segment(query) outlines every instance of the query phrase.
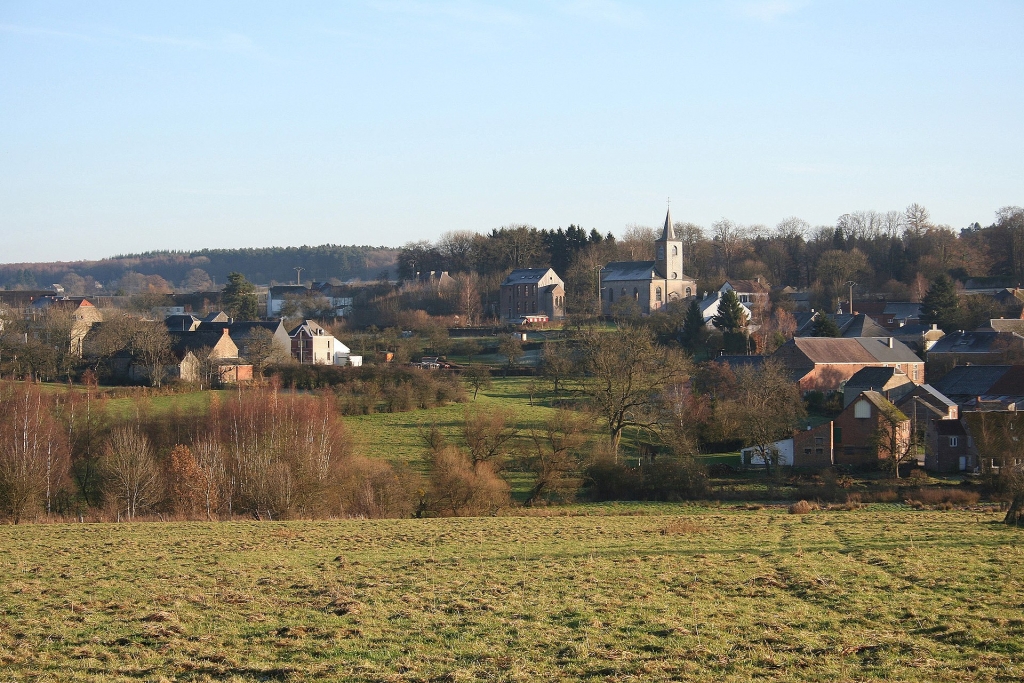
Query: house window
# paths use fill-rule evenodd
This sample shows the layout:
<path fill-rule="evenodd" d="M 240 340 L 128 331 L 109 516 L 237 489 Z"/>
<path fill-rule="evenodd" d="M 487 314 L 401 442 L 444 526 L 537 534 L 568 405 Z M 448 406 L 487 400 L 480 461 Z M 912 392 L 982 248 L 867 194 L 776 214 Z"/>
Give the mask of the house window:
<path fill-rule="evenodd" d="M 804 454 L 806 455 L 810 455 L 812 451 L 812 449 L 810 448 L 805 448 L 804 450 Z"/>
<path fill-rule="evenodd" d="M 685 290 L 685 295 L 688 297 L 692 295 L 692 291 L 690 287 L 687 287 Z"/>
<path fill-rule="evenodd" d="M 842 428 L 834 428 L 834 437 L 836 443 L 842 443 Z"/>
<path fill-rule="evenodd" d="M 815 454 L 819 456 L 823 455 L 823 449 L 821 448 L 816 448 L 815 450 Z"/>
<path fill-rule="evenodd" d="M 815 446 L 819 446 L 823 445 L 824 441 L 823 437 L 815 437 Z"/>
<path fill-rule="evenodd" d="M 662 301 L 662 291 L 661 287 L 656 287 L 655 299 L 658 303 Z"/>
<path fill-rule="evenodd" d="M 854 407 L 854 417 L 857 418 L 866 419 L 871 417 L 871 413 L 870 402 L 862 400 L 856 403 Z"/>
<path fill-rule="evenodd" d="M 916 381 L 919 379 L 918 371 L 918 366 L 915 364 L 913 367 L 913 380 Z"/>
<path fill-rule="evenodd" d="M 958 445 L 958 437 L 954 436 L 950 436 L 949 439 L 949 446 L 952 447 L 957 447 Z"/>

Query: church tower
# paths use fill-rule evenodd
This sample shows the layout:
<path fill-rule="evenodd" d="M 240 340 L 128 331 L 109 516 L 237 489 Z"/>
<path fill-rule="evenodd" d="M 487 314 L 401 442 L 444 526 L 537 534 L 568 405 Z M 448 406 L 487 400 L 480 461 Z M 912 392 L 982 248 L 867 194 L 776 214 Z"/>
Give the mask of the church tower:
<path fill-rule="evenodd" d="M 680 280 L 683 276 L 682 241 L 676 238 L 673 226 L 670 209 L 668 209 L 666 217 L 662 237 L 656 241 L 656 262 L 655 266 L 659 276 L 669 280 Z"/>

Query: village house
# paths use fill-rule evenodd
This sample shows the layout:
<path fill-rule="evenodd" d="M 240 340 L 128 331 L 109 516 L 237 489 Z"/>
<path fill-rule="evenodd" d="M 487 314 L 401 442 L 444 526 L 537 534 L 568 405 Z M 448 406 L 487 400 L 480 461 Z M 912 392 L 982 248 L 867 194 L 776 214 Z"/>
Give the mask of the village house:
<path fill-rule="evenodd" d="M 1015 332 L 979 329 L 974 331 L 957 331 L 946 335 L 934 344 L 928 352 L 928 363 L 938 372 L 943 372 L 955 366 L 971 364 L 1004 364 L 1015 359 L 1024 358 L 1024 336 Z"/>
<path fill-rule="evenodd" d="M 523 268 L 512 271 L 500 285 L 500 307 L 502 319 L 506 322 L 543 322 L 564 318 L 565 302 L 564 282 L 552 268 Z"/>
<path fill-rule="evenodd" d="M 925 363 L 902 343 L 890 337 L 833 338 L 822 337 L 804 337 L 791 339 L 771 356 L 783 364 L 803 392 L 815 390 L 826 392 L 841 390 L 843 383 L 865 367 L 892 367 L 907 375 L 913 384 L 923 384 L 925 379 Z"/>
<path fill-rule="evenodd" d="M 676 237 L 670 211 L 667 211 L 662 236 L 655 243 L 656 259 L 652 261 L 613 262 L 606 265 L 600 270 L 600 289 L 601 307 L 603 315 L 611 315 L 614 311 L 615 304 L 631 300 L 637 305 L 641 314 L 647 315 L 660 309 L 669 303 L 696 295 L 696 281 L 683 273 L 683 242 Z"/>
<path fill-rule="evenodd" d="M 796 432 L 793 437 L 793 463 L 794 467 L 825 468 L 837 465 L 854 467 L 876 465 L 888 456 L 884 448 L 879 448 L 880 434 L 894 429 L 897 443 L 905 448 L 911 437 L 911 424 L 909 419 L 894 405 L 878 392 L 865 390 L 834 419 L 808 430 Z"/>
<path fill-rule="evenodd" d="M 920 442 L 925 446 L 925 470 L 943 473 L 962 471 L 973 471 L 977 466 L 977 456 L 971 436 L 961 420 L 959 405 L 929 384 L 916 387 L 896 402 L 897 407 L 911 419 L 912 428 L 916 429 Z"/>
<path fill-rule="evenodd" d="M 177 362 L 167 368 L 169 376 L 187 382 L 200 382 L 203 378 L 204 364 L 209 364 L 215 383 L 235 383 L 252 379 L 252 366 L 241 362 L 238 348 L 225 328 L 219 331 L 170 332 L 171 340 L 171 351 Z"/>
<path fill-rule="evenodd" d="M 1011 411 L 1024 410 L 1024 365 L 967 365 L 954 367 L 935 383 L 935 388 L 957 404 L 962 411 Z"/>
<path fill-rule="evenodd" d="M 53 295 L 35 298 L 32 304 L 32 313 L 57 310 L 66 313 L 69 317 L 68 340 L 70 354 L 81 357 L 83 350 L 83 343 L 90 329 L 97 323 L 102 322 L 103 318 L 101 311 L 84 297 L 73 297 Z"/>
<path fill-rule="evenodd" d="M 845 408 L 864 391 L 876 391 L 884 396 L 888 400 L 895 403 L 905 395 L 914 389 L 915 385 L 905 373 L 896 367 L 867 367 L 861 369 L 845 382 L 843 387 Z"/>
<path fill-rule="evenodd" d="M 291 342 L 291 356 L 301 364 L 335 365 L 336 361 L 336 355 L 348 356 L 349 348 L 340 343 L 335 337 L 313 320 L 305 320 L 293 329 L 289 334 Z"/>

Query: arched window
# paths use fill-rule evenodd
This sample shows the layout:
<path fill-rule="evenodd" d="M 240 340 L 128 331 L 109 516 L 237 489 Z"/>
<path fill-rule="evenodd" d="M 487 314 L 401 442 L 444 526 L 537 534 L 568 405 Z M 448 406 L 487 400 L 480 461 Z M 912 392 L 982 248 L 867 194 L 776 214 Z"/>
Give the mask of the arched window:
<path fill-rule="evenodd" d="M 658 303 L 662 301 L 662 288 L 657 286 L 655 295 L 655 299 Z"/>
<path fill-rule="evenodd" d="M 638 301 L 639 299 L 639 292 L 638 288 L 634 288 L 633 293 L 634 299 Z"/>
<path fill-rule="evenodd" d="M 692 291 L 690 287 L 687 287 L 685 290 L 685 295 L 688 297 L 692 295 Z"/>
<path fill-rule="evenodd" d="M 678 248 L 677 246 L 673 246 L 672 250 L 672 254 L 673 256 L 677 256 L 678 254 Z"/>
<path fill-rule="evenodd" d="M 671 275 L 671 279 L 676 280 L 674 279 L 678 279 L 678 274 L 675 272 L 674 271 Z"/>

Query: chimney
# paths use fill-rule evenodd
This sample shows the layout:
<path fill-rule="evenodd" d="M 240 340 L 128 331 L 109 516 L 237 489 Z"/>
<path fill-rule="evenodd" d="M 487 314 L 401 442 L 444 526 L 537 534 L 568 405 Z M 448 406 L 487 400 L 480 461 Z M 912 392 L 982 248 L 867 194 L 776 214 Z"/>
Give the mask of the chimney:
<path fill-rule="evenodd" d="M 892 337 L 888 337 L 888 346 L 890 349 L 894 347 L 894 338 Z"/>

